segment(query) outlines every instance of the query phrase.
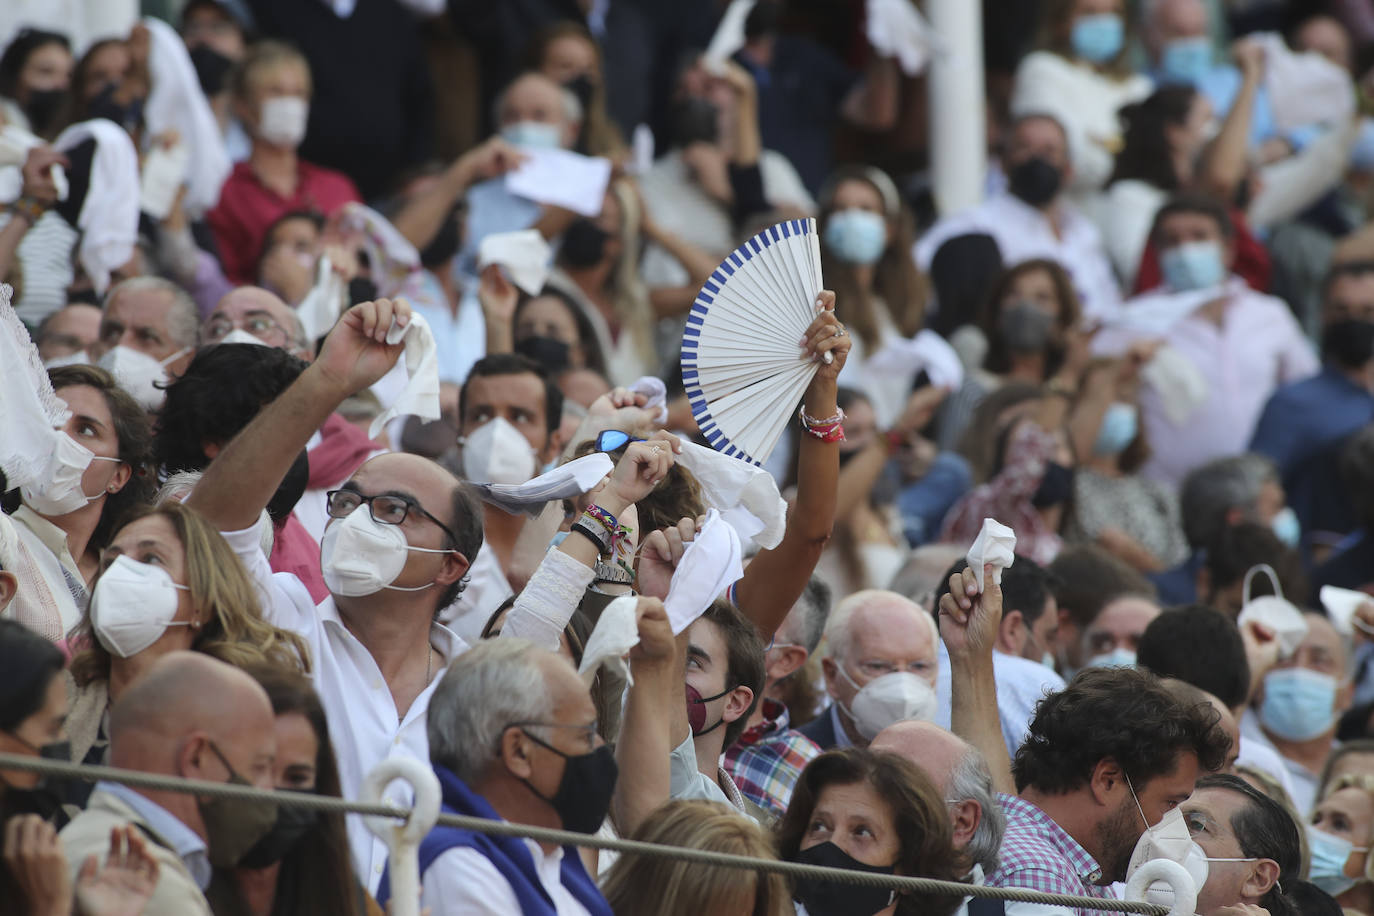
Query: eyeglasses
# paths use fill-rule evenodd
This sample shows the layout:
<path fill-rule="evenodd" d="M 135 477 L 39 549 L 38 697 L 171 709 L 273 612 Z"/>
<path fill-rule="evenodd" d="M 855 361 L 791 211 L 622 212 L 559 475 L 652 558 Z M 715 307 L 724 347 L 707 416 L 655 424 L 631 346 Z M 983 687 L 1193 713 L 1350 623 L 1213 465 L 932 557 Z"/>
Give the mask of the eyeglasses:
<path fill-rule="evenodd" d="M 443 530 L 452 544 L 457 545 L 458 539 L 444 523 L 409 498 L 392 494 L 366 496 L 354 490 L 336 489 L 327 492 L 327 510 L 330 517 L 343 519 L 363 504 L 367 504 L 372 519 L 380 524 L 401 525 L 412 511 L 431 521 Z"/>
<path fill-rule="evenodd" d="M 518 728 L 529 734 L 528 730 L 532 728 L 547 729 L 569 729 L 579 733 L 578 741 L 585 741 L 587 747 L 595 748 L 598 736 L 598 727 L 596 722 L 588 724 L 548 723 L 532 721 L 518 721 L 509 723 L 505 728 Z M 532 739 L 546 747 L 550 746 L 534 735 L 529 735 Z M 558 753 L 563 753 L 554 748 L 548 748 Z"/>
<path fill-rule="evenodd" d="M 933 667 L 932 663 L 924 661 L 916 661 L 903 666 L 899 666 L 890 662 L 875 660 L 861 661 L 857 667 L 866 677 L 873 679 L 900 671 L 904 671 L 921 676 L 927 674 Z"/>
<path fill-rule="evenodd" d="M 633 442 L 647 441 L 641 438 L 632 436 L 630 433 L 620 430 L 611 429 L 600 432 L 597 436 L 595 442 L 596 452 L 610 452 L 615 451 Z"/>

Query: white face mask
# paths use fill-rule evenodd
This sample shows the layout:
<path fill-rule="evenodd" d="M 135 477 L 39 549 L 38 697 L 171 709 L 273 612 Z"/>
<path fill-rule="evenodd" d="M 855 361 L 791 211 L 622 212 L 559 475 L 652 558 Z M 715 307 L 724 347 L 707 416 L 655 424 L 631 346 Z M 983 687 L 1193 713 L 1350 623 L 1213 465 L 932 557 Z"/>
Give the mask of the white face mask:
<path fill-rule="evenodd" d="M 404 568 L 409 551 L 444 554 L 452 551 L 416 547 L 409 545 L 400 527 L 376 522 L 367 507 L 361 505 L 344 518 L 334 520 L 327 528 L 321 540 L 321 562 L 324 581 L 332 594 L 350 597 L 358 597 L 374 594 L 384 589 L 403 591 L 420 591 L 432 587 L 433 583 L 415 587 L 403 587 L 391 585 Z"/>
<path fill-rule="evenodd" d="M 191 348 L 183 348 L 161 361 L 140 351 L 120 344 L 100 357 L 98 365 L 111 373 L 120 387 L 130 394 L 145 410 L 154 411 L 160 409 L 165 399 L 165 387 L 168 381 L 166 366 L 188 352 Z"/>
<path fill-rule="evenodd" d="M 306 134 L 309 111 L 309 105 L 306 99 L 296 96 L 279 96 L 264 100 L 260 105 L 257 133 L 261 139 L 275 146 L 294 149 L 300 145 Z"/>
<path fill-rule="evenodd" d="M 96 460 L 121 464 L 120 459 L 97 456 L 66 433 L 54 429 L 54 449 L 48 477 L 42 482 L 21 487 L 22 500 L 40 515 L 52 517 L 69 514 L 104 496 L 104 490 L 93 497 L 87 496 L 82 485 L 83 474 L 92 461 Z"/>
<path fill-rule="evenodd" d="M 534 475 L 536 468 L 536 455 L 528 440 L 513 425 L 503 418 L 497 417 L 479 427 L 462 441 L 462 456 L 464 475 L 470 482 L 516 485 L 529 481 Z"/>
<path fill-rule="evenodd" d="M 174 583 L 167 571 L 159 567 L 134 561 L 125 554 L 116 558 L 96 582 L 89 609 L 92 627 L 101 644 L 110 652 L 122 658 L 128 658 L 146 649 L 158 640 L 169 626 L 192 626 L 190 621 L 174 622 L 179 602 L 177 590 L 190 591 L 188 587 Z"/>
<path fill-rule="evenodd" d="M 238 328 L 234 328 L 227 335 L 217 342 L 217 344 L 248 344 L 262 346 L 270 346 L 263 341 L 245 330 Z"/>
<path fill-rule="evenodd" d="M 936 708 L 936 696 L 932 688 L 924 679 L 909 671 L 896 671 L 876 678 L 861 687 L 855 682 L 842 665 L 837 662 L 837 668 L 844 679 L 858 691 L 848 709 L 841 703 L 840 708 L 848 714 L 860 735 L 870 741 L 885 728 L 897 722 L 907 720 L 933 721 Z"/>
<path fill-rule="evenodd" d="M 54 357 L 43 362 L 44 369 L 51 369 L 74 365 L 85 365 L 90 363 L 89 355 L 85 349 L 80 351 L 62 356 Z"/>
<path fill-rule="evenodd" d="M 1137 842 L 1126 873 L 1126 882 L 1147 862 L 1154 859 L 1168 859 L 1183 867 L 1188 873 L 1197 891 L 1201 892 L 1209 877 L 1209 862 L 1238 862 L 1257 861 L 1253 858 L 1209 858 L 1201 847 L 1193 840 L 1181 806 L 1173 807 L 1155 826 L 1150 827 L 1128 778 L 1127 783 L 1137 810 L 1147 827 Z M 1165 881 L 1155 881 L 1146 889 L 1146 899 L 1149 903 L 1173 907 L 1174 891 Z"/>

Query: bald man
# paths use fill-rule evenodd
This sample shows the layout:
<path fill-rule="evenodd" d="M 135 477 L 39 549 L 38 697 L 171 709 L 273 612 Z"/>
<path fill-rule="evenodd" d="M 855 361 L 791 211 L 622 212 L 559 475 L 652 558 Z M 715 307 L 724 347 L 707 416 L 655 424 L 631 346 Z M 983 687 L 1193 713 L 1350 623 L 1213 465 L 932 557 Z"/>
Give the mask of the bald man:
<path fill-rule="evenodd" d="M 945 798 L 951 821 L 953 846 L 964 856 L 966 869 L 972 882 L 981 885 L 984 876 L 996 870 L 1005 821 L 986 762 L 978 750 L 948 730 L 929 722 L 902 721 L 885 728 L 869 745 L 872 750 L 892 753 L 905 758 L 924 771 Z M 974 916 L 1002 912 L 999 901 L 967 899 L 955 916 Z"/>
<path fill-rule="evenodd" d="M 234 331 L 239 331 L 265 345 L 284 350 L 293 355 L 309 360 L 313 353 L 305 341 L 303 328 L 296 312 L 275 294 L 263 288 L 254 286 L 243 286 L 232 290 L 223 297 L 203 323 L 201 329 L 201 347 L 220 343 Z M 253 342 L 245 339 L 240 342 Z"/>
<path fill-rule="evenodd" d="M 394 365 L 404 347 L 383 342 L 394 319 L 405 325 L 412 315 L 405 302 L 384 300 L 356 305 L 344 315 L 324 343 L 317 359 L 218 454 L 187 502 L 221 530 L 261 589 L 264 616 L 276 625 L 299 633 L 310 647 L 315 683 L 329 717 L 344 797 L 357 797 L 364 776 L 380 761 L 395 754 L 429 762 L 425 720 L 429 697 L 448 663 L 467 648 L 465 641 L 434 620 L 437 611 L 453 602 L 483 541 L 481 510 L 458 479 L 431 460 L 396 452 L 371 458 L 338 486 L 328 504 L 329 522 L 322 539 L 321 563 L 328 594 L 317 606 L 295 576 L 273 574 L 260 549 L 259 516 L 314 433 L 347 397 L 373 384 Z M 386 847 L 356 818 L 349 818 L 350 843 L 359 875 L 375 890 L 386 863 Z M 387 796 L 405 805 L 410 795 L 397 786 Z"/>
<path fill-rule="evenodd" d="M 155 662 L 144 676 L 123 691 L 109 712 L 110 761 L 111 766 L 167 776 L 272 788 L 275 747 L 274 715 L 267 694 L 253 678 L 238 669 L 200 653 L 174 651 Z M 210 882 L 213 866 L 229 868 L 270 828 L 276 819 L 276 805 L 208 798 L 167 790 L 129 787 L 115 782 L 98 781 L 87 808 L 65 827 L 60 835 L 73 880 L 88 855 L 103 857 L 110 847 L 111 830 L 132 824 L 153 841 L 146 845 L 159 864 L 158 883 L 143 913 L 153 916 L 190 916 L 211 913 L 203 892 Z"/>
<path fill-rule="evenodd" d="M 938 636 L 932 616 L 914 602 L 892 591 L 864 590 L 848 596 L 837 605 L 826 623 L 822 666 L 830 707 L 798 730 L 824 750 L 866 745 L 877 733 L 897 720 L 912 718 L 930 720 L 935 714 L 935 684 L 938 667 Z"/>

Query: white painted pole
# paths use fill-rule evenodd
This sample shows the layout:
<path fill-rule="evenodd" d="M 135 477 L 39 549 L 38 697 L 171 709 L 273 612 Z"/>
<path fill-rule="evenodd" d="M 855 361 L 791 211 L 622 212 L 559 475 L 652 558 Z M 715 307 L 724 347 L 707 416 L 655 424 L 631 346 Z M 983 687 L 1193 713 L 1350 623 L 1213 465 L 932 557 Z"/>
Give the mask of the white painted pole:
<path fill-rule="evenodd" d="M 939 49 L 933 54 L 929 73 L 930 153 L 933 192 L 940 214 L 946 215 L 976 204 L 982 200 L 986 168 L 986 135 L 981 3 L 976 0 L 926 0 L 926 17 L 940 41 Z"/>

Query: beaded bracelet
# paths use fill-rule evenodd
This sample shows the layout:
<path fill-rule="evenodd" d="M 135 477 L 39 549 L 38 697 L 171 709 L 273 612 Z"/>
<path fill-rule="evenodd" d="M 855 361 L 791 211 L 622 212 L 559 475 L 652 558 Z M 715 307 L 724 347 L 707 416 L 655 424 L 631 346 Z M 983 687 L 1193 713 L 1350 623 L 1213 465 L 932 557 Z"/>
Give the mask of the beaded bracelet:
<path fill-rule="evenodd" d="M 35 225 L 48 208 L 44 203 L 30 196 L 22 196 L 10 204 L 8 208 L 15 216 L 22 218 L 31 226 Z"/>
<path fill-rule="evenodd" d="M 629 540 L 630 530 L 627 526 L 621 525 L 613 514 L 592 503 L 584 511 L 581 521 L 599 527 L 605 531 L 607 535 L 602 555 L 610 554 L 618 558 L 629 553 Z"/>
<path fill-rule="evenodd" d="M 807 433 L 823 442 L 834 443 L 845 441 L 842 423 L 845 418 L 844 410 L 838 408 L 835 416 L 821 420 L 808 416 L 803 405 L 798 412 L 799 419 L 803 428 Z"/>

